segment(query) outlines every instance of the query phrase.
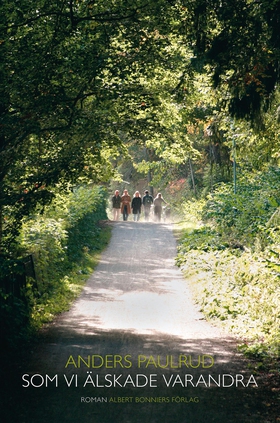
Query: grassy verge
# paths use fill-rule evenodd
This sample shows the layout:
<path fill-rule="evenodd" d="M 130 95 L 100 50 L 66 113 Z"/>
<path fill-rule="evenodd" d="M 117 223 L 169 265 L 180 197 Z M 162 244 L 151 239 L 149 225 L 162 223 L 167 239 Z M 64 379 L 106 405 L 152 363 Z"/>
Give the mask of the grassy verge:
<path fill-rule="evenodd" d="M 178 249 L 177 263 L 182 269 L 193 294 L 194 299 L 208 320 L 213 321 L 237 337 L 240 341 L 240 349 L 244 354 L 257 360 L 260 366 L 269 363 L 273 365 L 279 361 L 280 353 L 280 292 L 278 255 L 273 262 L 271 255 L 271 248 L 260 250 L 245 247 L 237 242 L 228 242 L 226 237 L 212 225 L 203 224 L 198 220 L 195 228 L 194 223 L 185 226 L 181 223 L 177 228 Z"/>
<path fill-rule="evenodd" d="M 21 365 L 23 360 L 27 357 L 39 340 L 38 336 L 45 324 L 52 322 L 60 313 L 69 310 L 73 302 L 80 294 L 87 281 L 99 262 L 101 253 L 107 246 L 110 240 L 112 227 L 102 224 L 96 243 L 96 248 L 91 250 L 84 248 L 83 253 L 79 255 L 80 259 L 71 266 L 71 269 L 67 275 L 61 276 L 52 282 L 50 290 L 46 293 L 39 295 L 34 292 L 34 288 L 30 285 L 27 289 L 24 301 L 12 296 L 5 301 L 5 308 L 0 308 L 3 318 L 1 321 L 4 325 L 5 334 L 4 343 L 0 352 L 0 358 L 2 365 L 1 373 L 5 376 L 5 372 L 9 370 L 12 362 L 13 368 Z"/>
<path fill-rule="evenodd" d="M 11 318 L 17 313 L 18 308 L 15 303 L 10 305 L 9 312 L 5 316 L 6 327 L 5 332 L 10 339 L 15 339 L 20 344 L 37 330 L 45 323 L 49 322 L 58 314 L 68 309 L 70 304 L 79 294 L 86 280 L 97 264 L 100 252 L 108 243 L 110 228 L 99 222 L 106 222 L 106 191 L 100 186 L 80 186 L 73 191 L 60 193 L 49 207 L 45 209 L 43 215 L 38 213 L 24 221 L 18 243 L 24 254 L 32 255 L 34 263 L 35 277 L 29 279 L 29 284 L 21 300 L 25 303 L 22 308 L 22 315 L 18 322 L 13 322 Z"/>
<path fill-rule="evenodd" d="M 74 300 L 79 296 L 87 280 L 96 267 L 99 261 L 101 253 L 108 245 L 111 235 L 111 226 L 102 225 L 102 230 L 99 232 L 97 248 L 95 250 L 91 250 L 84 248 L 79 261 L 74 266 L 69 273 L 58 280 L 52 292 L 37 298 L 32 297 L 31 325 L 33 329 L 38 330 L 44 324 L 52 321 L 55 316 L 69 309 Z"/>

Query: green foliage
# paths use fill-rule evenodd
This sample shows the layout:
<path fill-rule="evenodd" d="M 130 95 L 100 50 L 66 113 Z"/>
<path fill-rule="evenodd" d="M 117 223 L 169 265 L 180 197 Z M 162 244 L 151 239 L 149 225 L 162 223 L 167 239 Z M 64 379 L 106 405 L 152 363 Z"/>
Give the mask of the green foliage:
<path fill-rule="evenodd" d="M 86 280 L 96 265 L 99 252 L 108 243 L 109 235 L 107 228 L 100 228 L 100 221 L 106 219 L 106 192 L 102 187 L 94 186 L 82 186 L 73 192 L 64 192 L 57 196 L 56 200 L 42 215 L 38 214 L 25 220 L 18 243 L 22 255 L 32 254 L 35 267 L 36 281 L 29 277 L 27 285 L 20 297 L 1 290 L 0 299 L 1 297 L 0 311 L 4 324 L 4 337 L 8 344 L 20 343 L 44 323 L 53 319 L 54 315 L 68 308 L 71 301 L 77 296 Z M 18 260 L 9 260 L 10 264 L 6 271 L 2 268 L 2 278 L 12 271 L 16 274 Z"/>
<path fill-rule="evenodd" d="M 263 256 L 255 256 L 248 251 L 237 255 L 228 249 L 224 251 L 205 249 L 203 243 L 198 250 L 191 249 L 184 257 L 184 271 L 194 293 L 195 300 L 199 303 L 202 311 L 208 318 L 221 321 L 226 329 L 231 331 L 242 340 L 247 342 L 248 346 L 253 344 L 267 354 L 274 356 L 279 356 L 280 333 L 279 329 L 280 309 L 280 297 L 279 274 L 273 274 L 267 266 Z M 189 242 L 185 236 L 184 243 Z M 180 263 L 182 264 L 182 257 Z"/>
<path fill-rule="evenodd" d="M 185 213 L 192 220 L 178 260 L 183 263 L 189 253 L 205 254 L 227 252 L 237 258 L 249 250 L 261 253 L 266 268 L 276 275 L 280 270 L 279 227 L 279 171 L 275 169 L 266 170 L 267 164 L 277 166 L 279 158 L 279 35 L 279 2 L 240 0 L 229 2 L 195 0 L 190 2 L 158 0 L 154 2 L 123 0 L 63 2 L 34 0 L 11 1 L 2 0 L 0 7 L 0 163 L 0 254 L 6 254 L 13 268 L 12 257 L 31 251 L 35 258 L 39 292 L 31 301 L 46 305 L 50 296 L 68 290 L 69 284 L 65 275 L 73 270 L 73 264 L 98 248 L 102 232 L 96 222 L 104 217 L 104 201 L 100 191 L 72 188 L 82 184 L 107 182 L 112 178 L 130 182 L 132 187 L 145 184 L 162 190 L 178 214 Z M 238 176 L 237 195 L 228 181 L 232 179 L 232 157 L 237 159 L 238 171 L 247 170 L 244 177 Z M 212 192 L 205 205 L 192 199 Z M 244 118 L 254 121 L 259 130 L 254 132 Z M 237 128 L 233 124 L 232 115 L 239 119 Z M 72 195 L 66 196 L 62 193 L 72 189 Z M 201 219 L 206 220 L 206 227 L 201 227 Z M 232 150 L 233 138 L 238 146 Z M 23 314 L 29 315 L 29 305 Z M 182 205 L 182 197 L 189 201 Z M 199 209 L 195 214 L 194 205 Z"/>
<path fill-rule="evenodd" d="M 106 210 L 106 200 L 105 191 L 100 188 L 96 189 L 81 188 L 74 191 L 71 197 L 69 206 L 68 223 L 68 259 L 71 261 L 77 259 L 81 253 L 85 250 L 91 251 L 99 248 L 98 241 L 100 229 L 98 226 L 98 221 L 107 219 Z"/>
<path fill-rule="evenodd" d="M 221 93 L 221 104 L 229 106 L 229 110 L 235 117 L 246 117 L 253 120 L 260 126 L 262 112 L 269 105 L 270 94 L 274 92 L 279 76 L 278 70 L 279 52 L 279 34 L 277 29 L 279 25 L 279 2 L 262 2 L 261 4 L 251 1 L 238 0 L 234 2 L 226 2 L 222 4 L 215 0 L 203 3 L 194 1 L 185 13 L 193 13 L 194 24 L 188 35 L 196 45 L 196 57 L 193 62 L 198 69 L 207 64 L 211 70 L 214 87 L 223 87 L 223 93 Z"/>
<path fill-rule="evenodd" d="M 74 190 L 74 192 L 66 192 L 57 195 L 56 202 L 45 212 L 43 216 L 38 215 L 33 219 L 26 220 L 23 226 L 21 240 L 22 249 L 23 248 L 35 257 L 37 278 L 41 285 L 45 287 L 43 291 L 49 291 L 48 284 L 58 276 L 65 273 L 70 268 L 72 263 L 80 259 L 84 252 L 84 250 L 91 251 L 98 248 L 98 241 L 100 229 L 98 226 L 98 221 L 106 219 L 106 191 L 99 187 L 83 187 L 83 186 Z"/>
<path fill-rule="evenodd" d="M 187 202 L 185 207 L 187 219 L 197 219 L 198 227 L 192 230 L 183 231 L 178 249 L 177 264 L 181 266 L 194 294 L 194 298 L 208 318 L 221 322 L 224 327 L 238 336 L 242 343 L 242 351 L 264 357 L 279 357 L 280 333 L 280 286 L 279 282 L 280 270 L 280 251 L 278 194 L 279 178 L 279 169 L 269 169 L 269 171 L 249 176 L 239 186 L 239 194 L 233 195 L 231 185 L 221 185 L 203 205 L 198 204 L 199 213 L 191 213 L 195 206 L 189 207 Z M 207 219 L 207 224 L 202 224 L 202 219 Z"/>
<path fill-rule="evenodd" d="M 247 246 L 254 249 L 261 243 L 262 249 L 269 241 L 269 237 L 267 237 L 267 223 L 280 204 L 279 186 L 280 180 L 280 173 L 278 168 L 272 168 L 265 172 L 261 172 L 257 174 L 247 174 L 239 178 L 238 183 L 237 193 L 233 195 L 233 186 L 224 184 L 218 188 L 209 197 L 202 215 L 203 219 L 214 223 L 215 229 L 226 237 L 229 243 Z"/>
<path fill-rule="evenodd" d="M 66 251 L 68 232 L 63 228 L 64 224 L 63 220 L 57 220 L 40 215 L 33 220 L 28 221 L 23 225 L 22 234 L 22 248 L 34 257 L 36 266 L 36 275 L 39 283 L 43 291 L 48 290 L 48 286 L 51 282 L 56 272 L 60 273 L 63 268 L 67 259 Z"/>
<path fill-rule="evenodd" d="M 252 141 L 256 150 L 250 163 L 265 162 L 278 157 L 278 139 L 279 123 L 276 118 L 278 103 L 277 98 L 271 110 L 264 111 L 261 106 L 268 102 L 270 93 L 276 92 L 278 47 L 271 37 L 279 38 L 276 28 L 279 5 L 265 2 L 260 5 L 242 0 L 221 6 L 216 0 L 212 0 L 202 5 L 200 0 L 184 4 L 179 0 L 168 2 L 161 0 L 148 3 L 142 0 L 95 1 L 94 4 L 86 1 L 60 3 L 53 0 L 46 2 L 40 0 L 16 2 L 2 0 L 1 5 L 0 46 L 0 128 L 0 247 L 8 251 L 15 240 L 23 219 L 47 205 L 54 199 L 54 191 L 79 183 L 107 181 L 114 175 L 122 160 L 123 152 L 133 144 L 147 151 L 143 154 L 137 153 L 130 155 L 138 177 L 147 177 L 149 183 L 166 188 L 171 180 L 187 179 L 185 192 L 190 191 L 189 199 L 205 188 L 212 189 L 215 183 L 230 180 L 229 142 L 224 135 L 229 124 L 228 107 L 236 114 L 253 117 L 255 111 L 262 112 L 262 120 L 267 130 L 265 140 L 263 134 Z M 211 89 L 211 79 L 215 81 L 218 91 Z M 210 137 L 208 127 L 215 128 Z"/>
<path fill-rule="evenodd" d="M 176 8 L 162 0 L 149 4 L 142 0 L 132 1 L 123 0 L 104 2 L 99 0 L 92 4 L 86 1 L 63 3 L 51 0 L 47 2 L 23 0 L 20 4 L 2 0 L 0 8 L 1 13 L 0 38 L 0 128 L 0 248 L 10 249 L 20 229 L 22 219 L 53 201 L 53 191 L 81 183 L 106 181 L 114 175 L 114 160 L 124 152 L 124 133 L 137 138 L 146 130 L 150 134 L 161 126 L 155 116 L 157 97 L 155 86 L 159 87 L 159 80 L 165 73 L 168 61 L 179 64 L 184 57 L 183 51 L 178 57 L 179 49 L 170 36 L 171 22 L 176 23 Z M 152 112 L 147 115 L 142 110 L 142 101 L 151 106 Z M 148 86 L 144 82 L 149 78 L 156 81 Z M 169 77 L 164 85 L 169 87 Z"/>

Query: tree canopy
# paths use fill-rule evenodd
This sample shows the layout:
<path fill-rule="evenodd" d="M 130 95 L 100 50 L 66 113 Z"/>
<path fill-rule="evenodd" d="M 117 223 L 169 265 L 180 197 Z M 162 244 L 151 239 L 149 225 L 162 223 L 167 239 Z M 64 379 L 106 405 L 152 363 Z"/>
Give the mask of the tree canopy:
<path fill-rule="evenodd" d="M 113 177 L 116 171 L 115 161 L 126 155 L 129 145 L 138 145 L 148 151 L 151 164 L 147 164 L 147 155 L 140 156 L 136 167 L 145 173 L 153 168 L 158 177 L 193 160 L 200 166 L 210 163 L 227 147 L 226 135 L 233 117 L 256 123 L 267 136 L 255 139 L 254 144 L 259 149 L 269 145 L 270 154 L 277 159 L 279 121 L 277 121 L 277 83 L 279 79 L 279 1 L 273 1 L 161 0 L 150 2 L 143 0 L 114 0 L 98 1 L 78 0 L 58 1 L 54 0 L 14 1 L 3 0 L 1 4 L 0 35 L 0 161 L 0 225 L 7 239 L 13 240 L 23 216 L 52 200 L 55 190 L 84 181 L 103 181 Z M 243 122 L 244 141 L 242 149 L 255 138 Z M 224 154 L 225 160 L 228 164 L 228 154 Z"/>

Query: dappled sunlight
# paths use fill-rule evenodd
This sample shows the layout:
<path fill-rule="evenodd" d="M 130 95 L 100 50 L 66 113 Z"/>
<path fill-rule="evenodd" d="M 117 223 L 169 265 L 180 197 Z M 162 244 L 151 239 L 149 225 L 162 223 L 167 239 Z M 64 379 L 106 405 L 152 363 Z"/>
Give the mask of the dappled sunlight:
<path fill-rule="evenodd" d="M 176 415 L 174 420 L 174 404 L 156 404 L 156 409 L 145 404 L 123 404 L 116 416 L 116 404 L 107 402 L 105 410 L 100 405 L 84 408 L 80 401 L 80 397 L 133 398 L 140 396 L 150 398 L 198 397 L 201 404 L 202 423 L 207 421 L 209 405 L 215 405 L 219 419 L 211 420 L 217 423 L 228 421 L 227 417 L 230 403 L 230 416 L 244 403 L 245 394 L 255 404 L 251 389 L 244 393 L 244 389 L 233 387 L 231 391 L 219 388 L 214 384 L 210 386 L 184 386 L 184 377 L 193 377 L 195 381 L 202 376 L 207 378 L 211 372 L 217 379 L 220 374 L 237 373 L 247 376 L 249 371 L 237 351 L 234 338 L 227 336 L 204 320 L 203 316 L 193 303 L 190 292 L 181 272 L 175 265 L 176 244 L 170 227 L 166 225 L 127 222 L 123 224 L 118 222 L 114 227 L 111 241 L 94 273 L 89 279 L 81 295 L 69 310 L 57 318 L 42 334 L 42 342 L 29 364 L 25 366 L 24 372 L 34 374 L 43 369 L 46 374 L 56 374 L 64 381 L 65 374 L 69 382 L 75 373 L 79 381 L 90 375 L 94 383 L 69 387 L 62 383 L 60 389 L 52 388 L 42 391 L 37 389 L 20 391 L 20 401 L 26 395 L 24 403 L 37 404 L 38 421 L 44 421 L 44 407 L 47 400 L 58 409 L 64 404 L 60 422 L 65 420 L 65 413 L 69 413 L 69 423 L 78 421 L 75 416 L 87 413 L 88 421 L 112 422 L 117 421 L 128 423 L 139 421 L 166 422 L 197 421 L 197 406 L 184 403 L 176 404 Z M 126 386 L 116 386 L 108 388 L 102 384 L 107 376 L 135 380 L 138 374 L 146 381 L 154 374 L 158 382 L 156 389 L 150 385 L 139 387 L 130 383 Z M 118 357 L 115 365 L 106 365 L 106 358 Z M 165 375 L 169 381 L 177 380 L 173 387 L 164 382 Z M 126 356 L 130 359 L 131 366 L 122 366 Z M 140 419 L 135 420 L 135 406 Z M 203 366 L 205 356 L 209 366 Z M 97 376 L 102 386 L 97 388 Z M 151 419 L 151 413 L 155 414 L 155 420 Z M 193 419 L 189 420 L 191 410 Z M 24 416 L 25 408 L 20 413 Z"/>
<path fill-rule="evenodd" d="M 209 330 L 212 338 L 218 338 L 222 333 L 204 321 L 203 317 L 193 303 L 185 281 L 180 270 L 175 264 L 176 244 L 172 234 L 172 229 L 170 225 L 128 222 L 122 223 L 118 222 L 115 226 L 110 244 L 103 256 L 96 270 L 89 280 L 81 296 L 76 302 L 68 316 L 65 316 L 61 324 L 70 326 L 74 332 L 93 333 L 97 330 L 127 330 L 137 334 L 167 334 L 185 339 L 201 339 L 209 337 Z"/>
<path fill-rule="evenodd" d="M 75 356 L 80 355 L 86 358 L 89 355 L 95 354 L 103 356 L 107 354 L 119 354 L 123 355 L 130 354 L 134 363 L 138 355 L 158 357 L 162 361 L 168 356 L 173 356 L 173 360 L 177 360 L 180 354 L 190 355 L 195 359 L 203 354 L 210 355 L 215 359 L 215 372 L 229 371 L 229 366 L 239 366 L 238 371 L 242 373 L 248 370 L 242 363 L 242 356 L 235 350 L 236 344 L 234 338 L 226 337 L 219 338 L 203 337 L 203 333 L 179 336 L 152 330 L 141 333 L 136 329 L 108 329 L 98 327 L 99 323 L 98 319 L 90 318 L 86 321 L 83 320 L 83 316 L 77 316 L 77 325 L 74 331 L 65 320 L 64 324 L 49 328 L 47 336 L 44 336 L 44 342 L 42 346 L 45 352 L 39 355 L 43 357 L 47 355 L 50 359 L 48 364 L 44 363 L 45 367 L 52 369 L 54 366 L 65 371 L 65 361 L 69 355 Z M 56 356 L 51 358 L 53 347 L 59 350 Z M 150 373 L 152 365 L 145 369 Z M 38 368 L 43 365 L 42 363 L 38 363 Z M 106 369 L 99 369 L 99 371 L 106 371 Z"/>
<path fill-rule="evenodd" d="M 125 227 L 119 223 L 115 226 L 110 244 L 102 256 L 100 263 L 88 281 L 80 297 L 69 311 L 60 316 L 44 335 L 43 353 L 51 356 L 53 347 L 58 348 L 56 363 L 61 369 L 70 350 L 72 355 L 105 354 L 153 355 L 164 358 L 168 355 L 190 354 L 194 357 L 203 354 L 211 354 L 215 359 L 215 363 L 219 364 L 219 371 L 229 363 L 240 362 L 240 355 L 233 351 L 236 344 L 234 339 L 224 334 L 217 328 L 209 324 L 193 303 L 187 284 L 174 261 L 176 246 L 170 227 L 156 224 L 137 224 L 126 222 Z M 155 243 L 150 242 L 151 237 Z"/>

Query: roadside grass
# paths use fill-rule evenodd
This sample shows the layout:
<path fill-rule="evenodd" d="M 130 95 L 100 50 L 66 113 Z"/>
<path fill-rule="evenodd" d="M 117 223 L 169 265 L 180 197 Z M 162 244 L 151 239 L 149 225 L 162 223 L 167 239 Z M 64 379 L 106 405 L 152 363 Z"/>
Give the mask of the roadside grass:
<path fill-rule="evenodd" d="M 24 300 L 11 296 L 5 300 L 5 309 L 1 308 L 1 322 L 4 335 L 2 348 L 0 352 L 0 358 L 4 369 L 8 364 L 11 359 L 15 362 L 24 358 L 29 350 L 33 349 L 44 326 L 52 322 L 59 314 L 69 310 L 75 299 L 78 298 L 89 277 L 94 271 L 99 262 L 101 253 L 108 246 L 111 236 L 111 226 L 102 223 L 102 227 L 96 239 L 96 248 L 91 250 L 85 247 L 79 256 L 79 260 L 75 261 L 68 269 L 68 273 L 66 268 L 54 277 L 49 285 L 49 289 L 41 293 L 35 290 L 32 281 L 28 282 L 25 292 Z"/>
<path fill-rule="evenodd" d="M 280 348 L 280 302 L 279 265 L 276 245 L 262 249 L 245 248 L 233 239 L 228 238 L 212 224 L 208 223 L 203 224 L 200 219 L 195 226 L 194 219 L 185 225 L 183 222 L 176 226 L 175 235 L 178 240 L 178 252 L 176 260 L 178 266 L 180 266 L 189 285 L 194 299 L 207 319 L 213 321 L 238 338 L 240 351 L 250 358 L 254 358 L 260 367 L 277 363 L 276 367 L 279 368 Z"/>
<path fill-rule="evenodd" d="M 201 219 L 201 215 L 202 211 L 205 201 L 201 200 L 200 201 L 196 200 L 188 201 L 180 205 L 180 210 L 177 211 L 176 218 L 173 222 L 173 233 L 175 238 L 179 243 L 184 233 L 185 234 L 192 233 L 194 230 L 199 228 L 202 224 Z"/>
<path fill-rule="evenodd" d="M 240 348 L 245 354 L 263 358 L 280 356 L 279 345 L 280 345 L 279 326 L 280 306 L 279 302 L 280 290 L 278 275 L 273 277 L 266 267 L 263 261 L 249 253 L 235 254 L 227 249 L 223 251 L 216 251 L 190 250 L 184 257 L 183 262 L 179 252 L 178 261 L 191 288 L 194 298 L 207 318 L 217 322 L 240 339 Z"/>
<path fill-rule="evenodd" d="M 28 256 L 32 257 L 32 272 L 26 276 L 27 280 L 19 293 L 15 294 L 11 291 L 0 290 L 0 304 L 1 338 L 6 351 L 16 352 L 33 342 L 39 329 L 45 324 L 50 322 L 60 313 L 69 309 L 74 299 L 78 297 L 89 276 L 94 270 L 99 260 L 101 251 L 107 246 L 110 238 L 111 228 L 107 225 L 106 204 L 106 192 L 102 187 L 94 186 L 82 186 L 72 191 L 58 194 L 55 201 L 41 213 L 36 213 L 24 220 L 17 244 L 17 249 L 14 253 L 15 257 L 22 258 Z M 15 260 L 10 260 L 7 267 L 6 273 L 2 270 L 0 277 L 9 276 L 15 268 L 14 266 Z"/>
<path fill-rule="evenodd" d="M 34 296 L 31 290 L 29 294 L 32 305 L 31 316 L 31 328 L 36 331 L 41 328 L 44 324 L 51 322 L 55 317 L 57 315 L 65 311 L 69 310 L 74 300 L 78 298 L 89 277 L 96 267 L 99 262 L 101 253 L 107 246 L 110 240 L 111 234 L 111 226 L 102 225 L 102 229 L 99 233 L 97 246 L 95 250 L 89 250 L 88 248 L 84 247 L 79 261 L 73 266 L 67 275 L 62 275 L 60 279 L 57 280 L 51 291 L 41 296 Z"/>

